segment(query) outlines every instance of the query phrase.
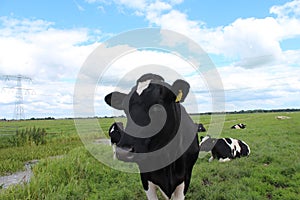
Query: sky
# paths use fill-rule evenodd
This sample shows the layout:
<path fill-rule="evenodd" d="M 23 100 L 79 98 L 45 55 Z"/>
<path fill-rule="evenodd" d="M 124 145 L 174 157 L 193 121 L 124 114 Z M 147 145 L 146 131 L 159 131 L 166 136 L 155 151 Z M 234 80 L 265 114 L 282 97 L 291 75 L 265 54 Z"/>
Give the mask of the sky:
<path fill-rule="evenodd" d="M 225 98 L 223 110 L 214 110 L 212 99 L 212 93 L 202 74 L 192 75 L 193 69 L 186 60 L 168 52 L 146 50 L 133 52 L 122 56 L 111 64 L 102 77 L 96 77 L 99 81 L 95 89 L 95 98 L 92 106 L 95 111 L 94 116 L 109 116 L 117 114 L 103 102 L 104 95 L 116 90 L 129 91 L 135 82 L 137 74 L 141 74 L 145 69 L 140 66 L 155 65 L 166 66 L 169 71 L 157 70 L 171 84 L 178 76 L 190 82 L 191 90 L 188 100 L 184 104 L 189 112 L 195 112 L 195 105 L 198 112 L 224 111 L 234 111 L 256 109 L 267 109 L 300 108 L 300 0 L 159 0 L 67 0 L 63 1 L 55 0 L 50 1 L 30 0 L 25 1 L 17 0 L 0 0 L 0 119 L 10 119 L 14 117 L 17 87 L 17 81 L 12 78 L 7 79 L 5 75 L 31 77 L 22 81 L 23 107 L 26 118 L 52 117 L 61 118 L 74 116 L 74 92 L 78 76 L 86 61 L 96 49 L 107 41 L 129 31 L 145 28 L 157 28 L 176 32 L 193 41 L 205 51 L 213 63 L 222 82 Z"/>

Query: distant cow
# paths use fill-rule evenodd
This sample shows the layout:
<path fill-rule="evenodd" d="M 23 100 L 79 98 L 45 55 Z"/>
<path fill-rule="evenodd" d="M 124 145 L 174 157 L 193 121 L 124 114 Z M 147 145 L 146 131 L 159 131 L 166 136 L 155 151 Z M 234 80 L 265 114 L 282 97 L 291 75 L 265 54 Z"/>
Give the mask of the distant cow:
<path fill-rule="evenodd" d="M 290 117 L 286 116 L 278 116 L 275 118 L 281 120 L 284 119 L 290 119 Z"/>
<path fill-rule="evenodd" d="M 165 82 L 161 76 L 153 74 L 145 74 L 137 80 L 136 86 L 133 87 L 129 94 L 117 92 L 112 92 L 105 97 L 105 102 L 112 107 L 125 112 L 127 119 L 127 123 L 124 130 L 118 126 L 112 125 L 111 134 L 119 141 L 114 141 L 116 144 L 116 155 L 119 160 L 126 162 L 133 162 L 137 163 L 139 167 L 142 184 L 148 199 L 157 199 L 156 188 L 160 189 L 166 199 L 184 199 L 189 186 L 193 167 L 198 157 L 199 151 L 199 143 L 197 133 L 197 127 L 181 104 L 186 97 L 189 91 L 189 84 L 185 81 L 181 80 L 177 80 L 171 85 Z"/>
<path fill-rule="evenodd" d="M 218 162 L 224 162 L 229 161 L 235 158 L 238 158 L 244 156 L 249 156 L 250 152 L 250 148 L 249 147 L 246 143 L 242 141 L 237 139 L 227 138 L 219 138 L 221 139 L 212 138 L 209 136 L 204 136 L 206 137 L 201 136 L 200 148 L 200 152 L 201 151 L 211 152 L 211 157 L 209 160 L 209 162 L 216 158 L 220 161 Z"/>
<path fill-rule="evenodd" d="M 246 128 L 246 125 L 241 123 L 234 125 L 230 128 L 233 129 L 242 129 Z"/>
<path fill-rule="evenodd" d="M 196 122 L 197 128 L 198 126 L 197 131 L 200 132 L 206 132 L 206 130 L 202 123 L 197 124 Z"/>

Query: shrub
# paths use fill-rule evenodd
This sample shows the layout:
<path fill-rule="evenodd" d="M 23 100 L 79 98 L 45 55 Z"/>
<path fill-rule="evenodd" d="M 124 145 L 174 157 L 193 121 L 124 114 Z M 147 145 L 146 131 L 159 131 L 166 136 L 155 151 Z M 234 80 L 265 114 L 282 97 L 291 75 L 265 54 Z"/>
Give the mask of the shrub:
<path fill-rule="evenodd" d="M 34 127 L 32 128 L 28 128 L 20 130 L 17 130 L 15 135 L 10 139 L 10 143 L 11 141 L 12 145 L 16 146 L 33 145 L 31 144 L 40 145 L 46 144 L 46 136 L 47 134 L 45 129 L 43 128 L 41 128 L 43 129 Z"/>

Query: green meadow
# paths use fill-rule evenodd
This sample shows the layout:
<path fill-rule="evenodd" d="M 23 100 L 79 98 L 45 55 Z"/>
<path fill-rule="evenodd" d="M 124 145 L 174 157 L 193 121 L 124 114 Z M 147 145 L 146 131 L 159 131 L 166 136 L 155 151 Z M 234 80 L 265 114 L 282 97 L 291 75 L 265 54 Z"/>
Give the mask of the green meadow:
<path fill-rule="evenodd" d="M 29 183 L 12 186 L 6 189 L 0 189 L 0 199 L 72 199 L 135 200 L 146 199 L 138 174 L 121 172 L 111 168 L 100 162 L 86 150 L 77 133 L 74 120 L 48 120 L 0 121 L 0 176 L 7 175 L 19 171 L 25 170 L 24 163 L 38 158 L 39 162 L 31 168 L 34 175 Z M 224 125 L 220 137 L 230 137 L 240 139 L 246 142 L 251 148 L 250 156 L 219 164 L 218 160 L 208 163 L 209 154 L 201 154 L 193 170 L 191 184 L 185 199 L 229 200 L 260 199 L 296 200 L 300 199 L 300 112 L 295 112 L 285 113 L 263 113 L 241 114 L 226 114 Z M 33 127 L 46 130 L 45 143 L 39 144 L 34 142 L 35 135 L 30 135 L 29 129 Z M 109 127 L 114 120 L 110 118 L 98 119 L 104 132 L 107 133 Z M 210 125 L 211 115 L 201 115 L 200 120 L 208 130 Z M 247 125 L 247 129 L 239 130 L 229 129 L 235 123 L 243 123 Z M 287 116 L 291 119 L 279 120 L 275 118 L 279 115 Z M 16 130 L 25 134 L 16 137 Z M 199 116 L 191 116 L 195 121 L 199 121 Z M 22 143 L 15 143 L 18 138 L 22 138 Z M 206 134 L 199 132 L 199 137 Z M 93 137 L 98 137 L 96 132 Z"/>

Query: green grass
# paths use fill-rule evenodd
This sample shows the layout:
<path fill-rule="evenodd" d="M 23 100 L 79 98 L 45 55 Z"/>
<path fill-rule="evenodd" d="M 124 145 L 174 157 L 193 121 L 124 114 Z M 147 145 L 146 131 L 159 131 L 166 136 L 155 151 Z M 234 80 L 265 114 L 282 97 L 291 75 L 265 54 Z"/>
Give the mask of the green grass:
<path fill-rule="evenodd" d="M 11 147 L 10 148 L 0 149 L 0 175 L 5 175 L 10 174 L 14 172 L 19 171 L 24 169 L 24 165 L 27 161 L 44 158 L 52 156 L 62 155 L 65 154 L 71 150 L 78 147 L 82 146 L 82 145 L 81 141 L 77 140 L 73 140 L 75 141 L 63 142 L 49 143 L 45 145 L 33 146 Z"/>
<path fill-rule="evenodd" d="M 143 191 L 140 190 L 141 186 L 139 180 L 139 176 L 135 174 L 120 173 L 119 171 L 113 170 L 106 166 L 100 163 L 95 159 L 82 147 L 81 148 L 77 148 L 68 153 L 65 157 L 56 159 L 46 159 L 41 161 L 34 169 L 34 177 L 29 184 L 25 185 L 25 187 L 21 186 L 16 187 L 6 190 L 2 195 L 0 194 L 1 199 L 57 199 L 63 199 L 61 200 L 70 199 L 140 199 L 144 196 Z M 130 192 L 132 188 L 138 188 L 140 189 Z"/>
<path fill-rule="evenodd" d="M 82 144 L 76 132 L 73 120 L 27 120 L 25 121 L 1 121 L 0 124 L 0 164 L 0 175 L 9 174 L 18 171 L 23 170 L 25 162 L 30 160 L 37 159 L 46 158 L 46 157 L 59 155 L 67 153 L 70 150 L 77 147 L 82 146 Z M 47 137 L 46 135 L 47 144 L 38 146 L 34 145 L 27 145 L 16 147 L 8 141 L 17 133 L 12 130 L 20 130 L 32 128 L 32 127 L 43 128 L 47 131 Z M 7 128 L 9 130 L 6 132 Z"/>
<path fill-rule="evenodd" d="M 251 155 L 247 158 L 237 159 L 227 163 L 219 163 L 215 161 L 211 163 L 206 162 L 210 156 L 198 160 L 193 172 L 193 176 L 190 191 L 187 196 L 188 199 L 300 199 L 300 131 L 300 113 L 264 113 L 262 114 L 247 114 L 227 115 L 221 137 L 230 137 L 244 140 L 251 147 Z M 248 127 L 243 130 L 233 130 L 229 128 L 236 123 L 245 123 Z M 278 115 L 286 115 L 292 118 L 288 120 L 278 120 L 274 118 Z"/>
<path fill-rule="evenodd" d="M 31 160 L 37 159 L 46 158 L 50 156 L 55 156 L 65 154 L 72 149 L 83 146 L 83 145 L 77 133 L 75 124 L 73 119 L 60 119 L 58 120 L 36 120 L 14 121 L 0 121 L 0 175 L 10 174 L 17 171 L 23 170 L 25 162 Z M 10 140 L 15 133 L 16 135 L 16 130 L 21 130 L 34 127 L 43 129 L 45 129 L 47 133 L 46 137 L 47 141 L 47 145 L 41 145 L 37 146 L 33 145 L 28 145 L 17 147 L 11 144 Z M 114 119 L 110 118 L 100 119 L 99 123 L 105 131 L 106 137 L 108 137 L 107 131 Z M 93 134 L 93 136 L 98 138 L 100 134 Z"/>
<path fill-rule="evenodd" d="M 226 163 L 219 163 L 218 161 L 208 162 L 209 154 L 199 158 L 194 168 L 190 187 L 186 199 L 230 199 L 258 199 L 285 199 L 300 199 L 300 112 L 293 113 L 281 113 L 235 114 L 226 115 L 224 126 L 220 137 L 230 137 L 244 140 L 251 147 L 251 153 L 249 157 L 236 159 Z M 0 199 L 122 199 L 146 199 L 138 174 L 125 173 L 112 169 L 96 160 L 82 145 L 76 134 L 76 130 L 72 120 L 55 120 L 51 121 L 35 121 L 13 122 L 20 123 L 21 127 L 34 126 L 48 129 L 50 141 L 46 145 L 0 148 L 0 173 L 4 174 L 13 172 L 22 169 L 26 161 L 34 159 L 43 159 L 33 168 L 34 176 L 31 182 L 23 186 L 15 186 L 0 192 Z M 114 119 L 107 118 L 99 121 L 103 130 L 107 131 Z M 229 128 L 235 123 L 245 123 L 248 127 L 242 130 L 234 130 Z M 211 116 L 200 116 L 201 121 L 208 129 Z M 278 120 L 274 118 L 278 115 L 284 115 L 292 117 L 287 120 Z M 65 154 L 62 158 L 52 159 L 47 158 L 48 156 Z M 2 136 L 0 144 L 4 141 Z M 198 136 L 206 134 L 202 133 Z"/>

